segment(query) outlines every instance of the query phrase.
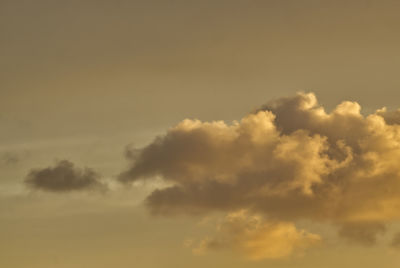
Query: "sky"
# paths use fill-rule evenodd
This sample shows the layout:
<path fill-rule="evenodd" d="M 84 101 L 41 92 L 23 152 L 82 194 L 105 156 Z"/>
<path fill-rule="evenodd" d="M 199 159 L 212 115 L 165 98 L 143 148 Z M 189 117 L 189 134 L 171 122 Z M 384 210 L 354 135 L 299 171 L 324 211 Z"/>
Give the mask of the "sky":
<path fill-rule="evenodd" d="M 400 265 L 400 122 L 399 102 L 400 36 L 399 2 L 386 0 L 322 1 L 225 0 L 209 1 L 46 1 L 0 0 L 0 266 L 21 268 L 192 267 L 350 268 L 357 267 L 395 268 Z"/>

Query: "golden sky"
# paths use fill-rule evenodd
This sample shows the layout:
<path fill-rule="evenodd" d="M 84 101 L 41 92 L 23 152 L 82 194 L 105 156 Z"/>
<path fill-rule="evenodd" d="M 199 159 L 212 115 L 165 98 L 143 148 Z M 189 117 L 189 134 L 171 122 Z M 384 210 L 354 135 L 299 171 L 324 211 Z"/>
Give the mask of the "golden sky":
<path fill-rule="evenodd" d="M 396 1 L 311 1 L 235 1 L 44 1 L 0 0 L 0 266 L 22 268 L 190 267 L 353 268 L 395 268 L 400 266 L 400 112 L 400 83 L 398 72 L 400 68 L 400 3 Z"/>

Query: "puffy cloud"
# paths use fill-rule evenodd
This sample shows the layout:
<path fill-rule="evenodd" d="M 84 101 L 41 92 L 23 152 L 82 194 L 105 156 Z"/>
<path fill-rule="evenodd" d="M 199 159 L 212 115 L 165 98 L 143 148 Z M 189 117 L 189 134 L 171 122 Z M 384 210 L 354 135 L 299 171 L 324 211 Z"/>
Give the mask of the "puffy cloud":
<path fill-rule="evenodd" d="M 399 109 L 395 111 L 387 111 L 387 109 L 388 108 L 384 107 L 381 109 L 377 110 L 377 114 L 383 117 L 386 123 L 391 125 L 400 123 L 400 109 Z"/>
<path fill-rule="evenodd" d="M 230 249 L 238 253 L 251 260 L 274 259 L 282 258 L 290 255 L 295 251 L 302 251 L 320 242 L 320 238 L 318 235 L 309 233 L 303 230 L 298 230 L 293 223 L 287 222 L 271 222 L 264 220 L 261 216 L 250 215 L 244 210 L 237 212 L 228 214 L 222 222 L 218 225 L 216 233 L 213 237 L 208 237 L 202 240 L 193 250 L 195 254 L 203 254 L 210 250 Z"/>
<path fill-rule="evenodd" d="M 61 160 L 53 167 L 49 167 L 41 169 L 34 169 L 30 171 L 25 180 L 26 184 L 33 189 L 55 192 L 64 192 L 84 190 L 99 190 L 103 191 L 107 189 L 106 185 L 102 184 L 99 180 L 99 176 L 96 172 L 89 168 L 82 169 L 75 168 L 73 163 L 67 160 Z"/>
<path fill-rule="evenodd" d="M 148 196 L 146 202 L 151 211 L 156 214 L 203 213 L 214 211 L 229 212 L 242 209 L 262 214 L 273 220 L 294 222 L 301 219 L 332 223 L 340 226 L 339 235 L 366 244 L 373 244 L 378 234 L 382 233 L 387 222 L 399 220 L 400 214 L 400 128 L 397 112 L 391 113 L 381 109 L 367 116 L 362 115 L 360 105 L 355 102 L 344 101 L 329 113 L 319 104 L 313 93 L 300 93 L 295 96 L 276 100 L 239 120 L 229 124 L 222 121 L 204 122 L 186 119 L 147 146 L 130 154 L 131 167 L 119 176 L 121 181 L 130 182 L 160 177 L 171 185 L 167 187 L 157 189 Z"/>

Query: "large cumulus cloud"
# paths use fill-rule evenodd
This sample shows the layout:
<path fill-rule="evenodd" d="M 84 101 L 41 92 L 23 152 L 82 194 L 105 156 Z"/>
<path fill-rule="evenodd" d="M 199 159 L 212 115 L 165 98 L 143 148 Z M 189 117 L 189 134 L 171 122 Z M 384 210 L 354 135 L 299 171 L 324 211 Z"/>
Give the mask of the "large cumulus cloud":
<path fill-rule="evenodd" d="M 243 209 L 264 215 L 273 220 L 286 221 L 307 220 L 332 223 L 338 225 L 340 235 L 363 244 L 373 244 L 377 235 L 383 232 L 387 222 L 398 220 L 400 216 L 400 121 L 399 111 L 391 112 L 381 109 L 367 116 L 361 115 L 359 103 L 347 101 L 341 103 L 329 114 L 318 103 L 314 93 L 300 93 L 295 96 L 279 99 L 268 104 L 238 121 L 228 124 L 222 121 L 205 122 L 187 119 L 167 131 L 165 135 L 157 137 L 151 144 L 133 154 L 131 167 L 120 175 L 120 180 L 126 183 L 160 177 L 171 185 L 167 187 L 157 189 L 148 196 L 146 201 L 149 208 L 154 214 L 205 213 L 212 211 L 230 212 Z"/>

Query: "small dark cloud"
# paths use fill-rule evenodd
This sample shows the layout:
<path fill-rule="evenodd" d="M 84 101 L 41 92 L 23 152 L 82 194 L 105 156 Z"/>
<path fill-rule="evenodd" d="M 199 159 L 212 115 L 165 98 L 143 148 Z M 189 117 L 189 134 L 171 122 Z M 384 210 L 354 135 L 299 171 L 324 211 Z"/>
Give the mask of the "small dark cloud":
<path fill-rule="evenodd" d="M 65 192 L 87 190 L 101 190 L 103 191 L 107 189 L 106 185 L 105 185 L 99 181 L 99 176 L 96 172 L 89 168 L 80 169 L 75 167 L 73 163 L 67 160 L 58 161 L 55 166 L 41 169 L 32 169 L 28 174 L 25 180 L 25 182 L 30 188 L 40 190 L 54 192 Z"/>
<path fill-rule="evenodd" d="M 20 156 L 18 154 L 10 152 L 6 152 L 0 155 L 0 163 L 1 163 L 5 165 L 10 165 L 17 164 L 20 160 Z"/>
<path fill-rule="evenodd" d="M 393 238 L 391 243 L 391 247 L 395 248 L 396 249 L 400 249 L 400 232 L 399 232 L 395 234 Z"/>
<path fill-rule="evenodd" d="M 366 246 L 372 246 L 376 244 L 378 235 L 381 235 L 385 233 L 386 229 L 384 224 L 377 222 L 371 222 L 367 223 L 364 222 L 360 223 L 348 223 L 343 225 L 339 231 L 340 236 L 346 239 L 350 242 Z M 399 247 L 400 245 L 400 239 L 399 242 Z"/>
<path fill-rule="evenodd" d="M 141 152 L 141 150 L 135 147 L 134 144 L 129 144 L 125 147 L 125 151 L 124 154 L 127 159 L 135 160 L 140 154 Z"/>

